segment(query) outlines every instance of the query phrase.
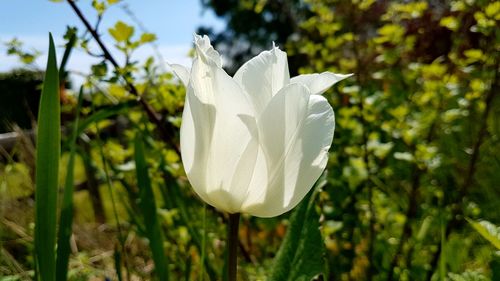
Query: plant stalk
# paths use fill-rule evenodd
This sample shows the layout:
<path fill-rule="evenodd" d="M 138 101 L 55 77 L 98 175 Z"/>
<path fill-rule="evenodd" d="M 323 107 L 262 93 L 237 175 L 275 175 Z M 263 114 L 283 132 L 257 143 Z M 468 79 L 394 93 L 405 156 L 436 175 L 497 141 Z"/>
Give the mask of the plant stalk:
<path fill-rule="evenodd" d="M 227 259 L 228 257 L 227 264 L 227 281 L 237 281 L 237 252 L 239 243 L 238 234 L 240 215 L 240 213 L 236 213 L 234 214 L 229 214 L 228 234 L 227 236 L 228 244 Z"/>

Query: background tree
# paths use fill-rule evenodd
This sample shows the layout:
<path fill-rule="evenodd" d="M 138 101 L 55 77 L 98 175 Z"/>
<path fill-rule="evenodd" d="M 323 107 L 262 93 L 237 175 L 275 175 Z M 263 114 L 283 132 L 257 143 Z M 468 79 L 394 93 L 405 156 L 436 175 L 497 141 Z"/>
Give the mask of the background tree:
<path fill-rule="evenodd" d="M 492 252 L 480 250 L 481 241 L 477 241 L 465 224 L 464 216 L 479 217 L 498 222 L 498 213 L 493 210 L 500 200 L 497 184 L 500 152 L 498 137 L 499 87 L 498 83 L 500 36 L 497 26 L 500 19 L 500 1 L 475 1 L 321 1 L 202 1 L 226 21 L 229 32 L 214 35 L 217 43 L 227 45 L 244 38 L 256 38 L 253 48 L 268 48 L 257 35 L 272 39 L 277 38 L 294 60 L 291 64 L 292 72 L 304 73 L 330 71 L 356 74 L 338 93 L 329 95 L 336 109 L 337 122 L 336 135 L 328 184 L 324 189 L 322 211 L 325 217 L 323 232 L 328 252 L 330 280 L 428 280 L 439 271 L 459 273 L 468 270 L 478 272 L 499 271 L 498 267 L 487 267 L 488 262 L 498 259 Z M 230 58 L 228 69 L 233 72 L 241 63 L 238 43 L 232 43 L 224 54 Z M 249 24 L 241 20 L 246 14 L 258 19 Z M 473 260 L 484 265 L 470 268 L 467 264 Z M 296 17 L 288 17 L 290 11 L 298 11 Z M 284 25 L 270 24 L 281 19 Z"/>
<path fill-rule="evenodd" d="M 209 35 L 215 48 L 223 53 L 228 60 L 225 67 L 229 74 L 234 74 L 240 65 L 265 49 L 270 47 L 272 42 L 283 48 L 290 36 L 296 34 L 300 31 L 299 24 L 307 19 L 312 14 L 304 1 L 294 0 L 258 1 L 211 0 L 201 0 L 204 7 L 212 9 L 216 15 L 224 19 L 227 24 L 227 29 L 219 32 L 215 31 L 209 26 L 203 26 L 198 28 L 198 33 Z M 294 56 L 289 57 L 290 71 L 295 75 L 297 70 L 301 64 L 297 61 L 301 58 Z"/>
<path fill-rule="evenodd" d="M 0 74 L 0 90 L 2 103 L 0 103 L 0 133 L 4 133 L 12 131 L 12 126 L 15 124 L 24 129 L 28 129 L 32 128 L 32 124 L 35 120 L 38 113 L 38 105 L 40 98 L 40 90 L 39 86 L 42 81 L 43 73 L 40 71 L 24 70 L 20 69 L 5 73 Z"/>

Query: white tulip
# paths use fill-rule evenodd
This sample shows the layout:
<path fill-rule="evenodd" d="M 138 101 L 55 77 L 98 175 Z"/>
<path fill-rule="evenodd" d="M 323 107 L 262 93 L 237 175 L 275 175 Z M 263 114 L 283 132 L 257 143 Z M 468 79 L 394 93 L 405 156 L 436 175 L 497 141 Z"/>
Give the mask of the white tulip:
<path fill-rule="evenodd" d="M 208 37 L 195 35 L 195 56 L 191 70 L 179 65 L 170 65 L 187 90 L 180 134 L 182 161 L 188 178 L 195 191 L 204 201 L 218 209 L 230 213 L 246 213 L 260 217 L 273 217 L 285 213 L 297 205 L 310 190 L 325 168 L 334 132 L 334 112 L 325 98 L 320 95 L 335 83 L 350 76 L 331 73 L 301 75 L 290 79 L 286 53 L 275 47 L 258 55 L 247 62 L 231 77 L 223 70 L 220 55 L 211 45 Z"/>

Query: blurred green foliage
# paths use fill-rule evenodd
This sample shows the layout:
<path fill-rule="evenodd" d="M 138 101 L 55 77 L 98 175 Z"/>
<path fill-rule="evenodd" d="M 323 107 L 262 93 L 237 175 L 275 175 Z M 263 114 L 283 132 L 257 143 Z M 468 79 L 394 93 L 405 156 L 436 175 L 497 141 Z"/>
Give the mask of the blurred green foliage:
<path fill-rule="evenodd" d="M 23 42 L 22 42 L 16 38 L 12 38 L 14 39 L 4 43 L 7 48 L 7 54 L 10 55 L 17 56 L 21 61 L 23 63 L 27 65 L 32 65 L 35 61 L 41 54 L 39 51 L 35 50 L 25 50 L 23 47 Z"/>
<path fill-rule="evenodd" d="M 330 160 L 329 181 L 322 195 L 323 232 L 327 247 L 331 251 L 327 254 L 331 280 L 431 280 L 441 261 L 446 272 L 433 277 L 446 276 L 452 280 L 484 280 L 473 275 L 490 276 L 495 257 L 492 246 L 482 243 L 464 222 L 464 216 L 483 218 L 499 223 L 497 206 L 500 202 L 499 185 L 500 152 L 498 119 L 500 108 L 499 99 L 500 1 L 317 1 L 213 1 L 202 2 L 228 20 L 229 31 L 214 34 L 215 44 L 222 49 L 236 40 L 246 40 L 254 52 L 270 47 L 266 37 L 277 41 L 290 56 L 291 73 L 309 73 L 327 71 L 355 74 L 336 91 L 327 93 L 336 111 L 336 134 Z M 236 69 L 247 59 L 228 50 L 229 72 Z M 295 15 L 293 24 L 283 27 L 275 22 L 286 21 L 288 15 Z M 248 24 L 241 24 L 240 17 L 260 19 Z"/>
<path fill-rule="evenodd" d="M 234 72 L 246 59 L 271 46 L 272 40 L 289 54 L 291 74 L 330 71 L 355 75 L 324 95 L 332 102 L 336 115 L 336 131 L 325 181 L 316 199 L 314 221 L 318 217 L 325 250 L 322 280 L 498 280 L 500 276 L 500 254 L 482 235 L 498 236 L 500 193 L 500 100 L 499 95 L 500 1 L 466 0 L 451 1 L 327 0 L 288 1 L 282 0 L 203 0 L 204 5 L 226 20 L 228 31 L 211 35 L 217 49 L 228 58 L 227 71 Z M 153 262 L 140 205 L 140 191 L 136 177 L 133 145 L 137 132 L 143 134 L 146 160 L 160 226 L 164 235 L 163 247 L 168 259 L 171 280 L 219 280 L 223 266 L 225 222 L 227 218 L 210 207 L 204 207 L 191 190 L 182 168 L 177 143 L 185 90 L 155 56 L 141 62 L 134 60 L 134 51 L 155 41 L 157 36 L 124 19 L 110 26 L 100 27 L 101 19 L 118 1 L 93 1 L 89 4 L 96 10 L 95 28 L 101 33 L 109 32 L 124 64 L 115 66 L 93 42 L 92 33 L 69 27 L 65 40 L 77 33 L 76 48 L 103 59 L 91 67 L 85 83 L 85 101 L 81 112 L 75 112 L 75 98 L 69 89 L 63 106 L 63 126 L 71 128 L 76 113 L 81 117 L 75 169 L 75 217 L 69 275 L 69 280 L 86 280 L 94 278 L 152 279 Z M 25 280 L 33 267 L 31 238 L 33 233 L 32 216 L 33 167 L 27 145 L 19 144 L 13 151 L 2 152 L 0 167 L 1 240 L 0 275 L 19 280 Z M 264 219 L 243 216 L 240 229 L 240 280 L 266 280 L 288 225 L 288 214 L 278 218 Z M 63 138 L 61 169 L 65 174 L 69 137 L 66 131 Z M 466 216 L 473 222 L 488 221 L 487 231 L 478 232 L 465 221 Z M 160 128 L 171 128 L 167 137 Z M 201 27 L 201 31 L 210 32 L 210 27 Z"/>

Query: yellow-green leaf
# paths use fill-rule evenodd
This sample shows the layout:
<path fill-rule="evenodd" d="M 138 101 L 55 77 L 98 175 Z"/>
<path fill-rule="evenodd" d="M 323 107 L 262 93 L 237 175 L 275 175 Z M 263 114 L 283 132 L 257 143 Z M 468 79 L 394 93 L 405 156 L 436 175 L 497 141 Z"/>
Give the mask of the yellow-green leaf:
<path fill-rule="evenodd" d="M 477 222 L 467 218 L 467 220 L 476 231 L 498 249 L 500 250 L 500 227 L 495 226 L 495 225 L 490 222 L 484 220 Z"/>
<path fill-rule="evenodd" d="M 486 6 L 485 10 L 485 14 L 490 18 L 492 18 L 496 20 L 499 20 L 500 18 L 500 1 L 496 1 L 491 3 Z"/>
<path fill-rule="evenodd" d="M 140 42 L 143 43 L 147 43 L 155 41 L 157 38 L 155 34 L 151 33 L 144 33 L 141 35 Z"/>
<path fill-rule="evenodd" d="M 96 0 L 93 0 L 92 3 L 92 7 L 96 10 L 99 15 L 101 15 L 105 12 L 106 8 L 106 6 L 104 2 L 100 2 Z"/>
<path fill-rule="evenodd" d="M 468 58 L 468 62 L 471 63 L 482 60 L 483 58 L 483 54 L 482 50 L 478 49 L 469 49 L 464 51 L 464 55 Z"/>
<path fill-rule="evenodd" d="M 458 29 L 459 25 L 459 21 L 456 17 L 450 16 L 446 17 L 445 17 L 440 20 L 440 25 L 445 27 L 453 31 L 455 31 Z"/>
<path fill-rule="evenodd" d="M 128 25 L 121 21 L 118 21 L 113 28 L 111 28 L 108 30 L 111 36 L 118 42 L 125 42 L 127 41 L 133 36 L 134 32 L 134 27 Z"/>

